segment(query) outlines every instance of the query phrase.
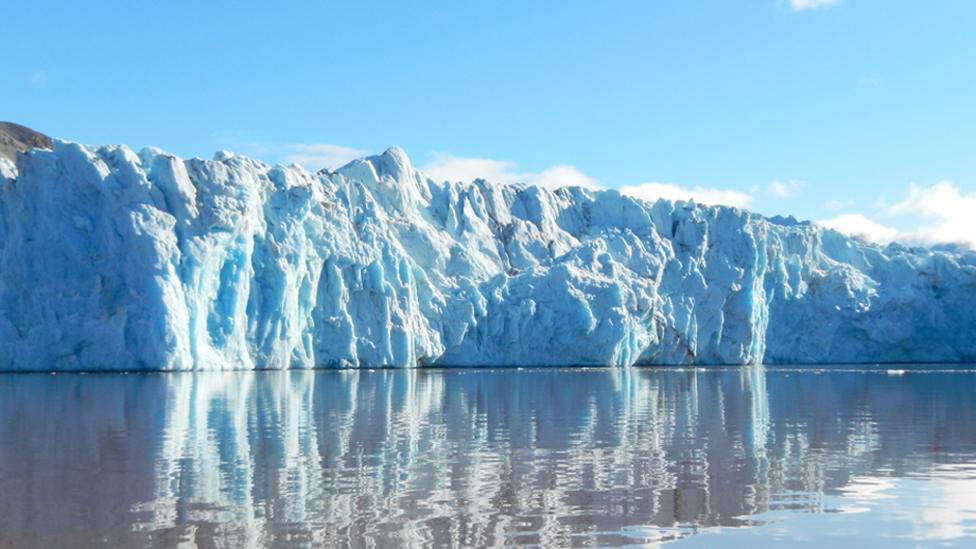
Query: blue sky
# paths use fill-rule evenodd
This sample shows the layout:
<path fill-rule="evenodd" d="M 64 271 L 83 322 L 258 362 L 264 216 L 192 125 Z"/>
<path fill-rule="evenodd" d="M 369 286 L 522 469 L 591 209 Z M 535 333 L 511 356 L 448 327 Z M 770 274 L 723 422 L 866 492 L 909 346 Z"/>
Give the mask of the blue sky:
<path fill-rule="evenodd" d="M 9 54 L 0 57 L 0 117 L 85 144 L 124 143 L 136 149 L 151 144 L 184 156 L 210 156 L 216 149 L 230 149 L 275 162 L 299 161 L 315 168 L 396 144 L 404 148 L 418 166 L 439 177 L 581 183 L 648 196 L 696 196 L 699 200 L 736 204 L 770 215 L 784 212 L 880 238 L 976 242 L 976 118 L 976 3 L 969 0 L 719 0 L 563 2 L 51 2 L 39 0 L 4 7 L 2 27 Z"/>

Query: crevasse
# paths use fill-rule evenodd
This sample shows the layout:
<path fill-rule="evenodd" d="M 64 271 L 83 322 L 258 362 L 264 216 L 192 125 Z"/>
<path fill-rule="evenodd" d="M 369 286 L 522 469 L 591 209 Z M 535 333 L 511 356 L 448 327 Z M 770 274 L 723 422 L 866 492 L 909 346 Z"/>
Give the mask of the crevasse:
<path fill-rule="evenodd" d="M 649 203 L 606 191 L 568 187 L 553 191 L 531 186 L 435 182 L 413 168 L 401 149 L 354 161 L 332 173 L 276 166 L 222 152 L 213 160 L 181 159 L 152 148 L 137 154 L 124 147 L 89 148 L 57 141 L 52 151 L 35 150 L 0 168 L 0 370 L 148 370 L 355 367 L 818 363 L 976 361 L 976 254 L 865 244 L 809 224 L 780 224 L 740 209 L 664 201 Z"/>

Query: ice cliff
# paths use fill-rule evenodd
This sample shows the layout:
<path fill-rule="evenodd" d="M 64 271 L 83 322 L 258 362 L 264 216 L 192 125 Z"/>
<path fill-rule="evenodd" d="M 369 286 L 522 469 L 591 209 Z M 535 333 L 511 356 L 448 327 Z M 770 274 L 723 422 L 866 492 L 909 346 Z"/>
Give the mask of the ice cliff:
<path fill-rule="evenodd" d="M 956 254 L 898 246 L 876 247 L 809 224 L 776 222 L 739 209 L 663 201 L 648 203 L 613 192 L 568 187 L 553 191 L 530 186 L 433 182 L 414 168 L 399 148 L 353 162 L 332 173 L 272 165 L 222 152 L 213 160 L 181 159 L 151 148 L 137 154 L 124 147 L 89 148 L 56 140 L 51 151 L 35 150 L 19 155 L 15 164 L 0 158 L 0 370 L 192 369 L 417 366 L 497 366 L 884 362 L 893 361 L 976 361 L 976 254 Z"/>

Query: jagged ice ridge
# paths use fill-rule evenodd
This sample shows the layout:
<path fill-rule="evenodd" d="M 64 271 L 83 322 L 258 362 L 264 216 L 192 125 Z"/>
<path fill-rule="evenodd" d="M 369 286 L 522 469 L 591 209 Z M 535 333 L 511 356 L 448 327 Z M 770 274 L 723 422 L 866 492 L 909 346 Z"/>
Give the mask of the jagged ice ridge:
<path fill-rule="evenodd" d="M 0 158 L 0 370 L 157 370 L 253 368 L 704 364 L 976 361 L 976 254 L 866 244 L 809 224 L 779 223 L 739 209 L 668 201 L 646 202 L 606 190 L 431 181 L 397 147 L 330 172 L 311 173 L 298 166 L 276 166 L 222 152 L 214 160 L 182 159 L 151 148 L 137 154 L 124 147 L 91 148 L 56 140 L 52 151 L 32 150 L 11 163 Z"/>

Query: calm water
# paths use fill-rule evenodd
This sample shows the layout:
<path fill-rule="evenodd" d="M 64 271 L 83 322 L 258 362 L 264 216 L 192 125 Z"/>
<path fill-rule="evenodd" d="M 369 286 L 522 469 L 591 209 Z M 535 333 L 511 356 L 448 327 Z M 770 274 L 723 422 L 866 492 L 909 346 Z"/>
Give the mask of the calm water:
<path fill-rule="evenodd" d="M 675 540 L 676 545 L 760 547 L 787 540 L 813 545 L 976 546 L 976 373 L 969 371 L 915 372 L 834 370 L 817 372 L 752 368 L 711 370 L 636 370 L 287 372 L 141 375 L 0 375 L 0 547 L 170 546 L 203 547 L 290 546 L 515 545 L 588 546 L 641 545 Z"/>

